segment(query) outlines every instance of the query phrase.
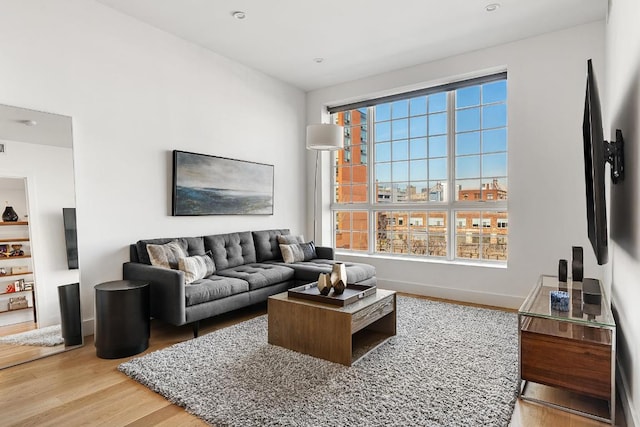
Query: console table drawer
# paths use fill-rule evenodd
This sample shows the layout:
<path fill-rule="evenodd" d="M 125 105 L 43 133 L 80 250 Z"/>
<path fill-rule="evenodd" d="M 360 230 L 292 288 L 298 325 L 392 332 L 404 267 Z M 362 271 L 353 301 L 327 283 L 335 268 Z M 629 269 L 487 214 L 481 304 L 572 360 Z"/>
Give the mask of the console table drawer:
<path fill-rule="evenodd" d="M 357 312 L 352 314 L 351 331 L 352 334 L 362 329 L 385 316 L 395 311 L 395 294 L 387 297 Z"/>

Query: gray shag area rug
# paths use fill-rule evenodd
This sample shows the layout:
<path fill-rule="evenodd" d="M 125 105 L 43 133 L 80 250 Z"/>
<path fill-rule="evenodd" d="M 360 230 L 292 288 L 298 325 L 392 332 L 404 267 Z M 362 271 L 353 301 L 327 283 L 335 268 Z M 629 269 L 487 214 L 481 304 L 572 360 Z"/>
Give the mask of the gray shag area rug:
<path fill-rule="evenodd" d="M 349 367 L 326 361 L 268 344 L 266 315 L 149 354 L 119 365 L 120 371 L 214 426 L 507 426 L 512 415 L 517 393 L 518 373 L 517 314 L 400 296 L 397 302 L 397 335 Z"/>
<path fill-rule="evenodd" d="M 53 325 L 16 334 L 0 337 L 0 343 L 20 345 L 39 346 L 44 346 L 51 347 L 63 344 L 64 342 L 61 331 L 61 325 Z"/>

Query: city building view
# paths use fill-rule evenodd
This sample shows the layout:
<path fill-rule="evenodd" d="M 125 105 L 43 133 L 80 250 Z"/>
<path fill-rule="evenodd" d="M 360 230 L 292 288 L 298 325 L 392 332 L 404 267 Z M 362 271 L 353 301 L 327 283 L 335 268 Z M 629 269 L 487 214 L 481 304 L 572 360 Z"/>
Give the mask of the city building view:
<path fill-rule="evenodd" d="M 334 200 L 333 205 L 336 249 L 451 259 L 472 259 L 506 261 L 508 257 L 508 225 L 506 171 L 506 80 L 455 90 L 455 108 L 449 105 L 446 92 L 370 107 L 333 113 L 333 122 L 344 127 L 344 149 L 336 152 L 334 166 Z M 448 114 L 456 114 L 454 150 L 448 148 L 447 124 Z M 449 151 L 454 151 L 455 177 L 452 185 L 448 176 Z M 374 177 L 373 191 L 369 194 L 370 174 Z M 453 236 L 449 227 L 451 222 L 456 223 Z M 448 241 L 452 239 L 456 241 L 452 248 Z M 369 126 L 373 127 L 373 135 L 369 135 Z"/>

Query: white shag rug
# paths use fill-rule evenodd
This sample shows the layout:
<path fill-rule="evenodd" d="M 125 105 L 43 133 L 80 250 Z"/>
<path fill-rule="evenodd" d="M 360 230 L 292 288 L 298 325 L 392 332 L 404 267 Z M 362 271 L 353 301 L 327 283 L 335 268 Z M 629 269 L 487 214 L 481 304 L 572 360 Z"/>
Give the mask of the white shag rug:
<path fill-rule="evenodd" d="M 61 325 L 53 325 L 16 334 L 0 337 L 0 343 L 21 345 L 38 346 L 46 346 L 51 347 L 64 344 L 64 340 L 61 331 Z"/>
<path fill-rule="evenodd" d="M 516 400 L 518 379 L 517 314 L 399 296 L 397 304 L 397 334 L 351 367 L 347 367 L 268 344 L 266 315 L 136 358 L 119 366 L 119 370 L 214 426 L 508 426 Z"/>

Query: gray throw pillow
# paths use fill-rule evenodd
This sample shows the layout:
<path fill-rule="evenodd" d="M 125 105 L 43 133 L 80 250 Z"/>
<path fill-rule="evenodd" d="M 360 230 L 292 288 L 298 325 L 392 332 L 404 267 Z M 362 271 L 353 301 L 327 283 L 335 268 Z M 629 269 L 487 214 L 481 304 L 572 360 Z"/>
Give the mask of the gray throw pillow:
<path fill-rule="evenodd" d="M 277 238 L 279 244 L 284 244 L 286 245 L 300 243 L 304 243 L 304 237 L 301 235 L 297 236 L 293 235 L 278 235 Z"/>
<path fill-rule="evenodd" d="M 212 258 L 208 255 L 195 255 L 197 256 L 183 257 L 178 260 L 178 268 L 185 273 L 185 284 L 189 284 L 195 281 L 212 275 L 215 271 L 215 266 Z"/>
<path fill-rule="evenodd" d="M 317 258 L 314 242 L 308 242 L 306 243 L 284 244 L 279 245 L 285 263 L 291 263 L 311 260 L 312 259 Z"/>
<path fill-rule="evenodd" d="M 148 244 L 147 247 L 147 251 L 152 265 L 165 268 L 176 269 L 178 268 L 178 259 L 188 256 L 186 249 L 177 239 L 168 243 L 162 245 Z"/>

